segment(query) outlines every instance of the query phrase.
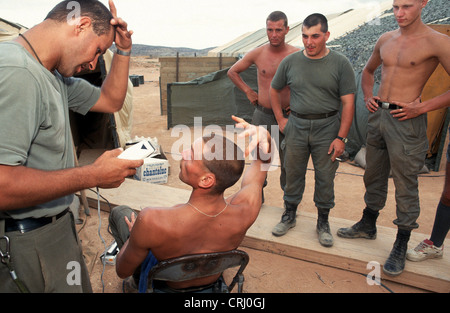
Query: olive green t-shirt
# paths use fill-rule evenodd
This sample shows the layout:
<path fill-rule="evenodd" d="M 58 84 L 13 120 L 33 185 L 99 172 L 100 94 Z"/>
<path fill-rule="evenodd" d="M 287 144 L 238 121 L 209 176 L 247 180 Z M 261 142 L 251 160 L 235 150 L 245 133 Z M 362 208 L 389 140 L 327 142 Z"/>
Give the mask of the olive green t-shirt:
<path fill-rule="evenodd" d="M 355 75 L 351 64 L 345 56 L 331 49 L 328 55 L 320 59 L 311 59 L 305 56 L 302 50 L 288 56 L 281 62 L 275 75 L 272 81 L 272 88 L 280 90 L 286 86 L 290 87 L 291 96 L 290 101 L 290 109 L 301 114 L 321 114 L 339 110 L 341 106 L 341 96 L 356 93 Z"/>
<path fill-rule="evenodd" d="M 73 78 L 64 78 L 58 73 L 53 74 L 41 65 L 20 45 L 14 42 L 0 43 L 0 164 L 11 166 L 25 166 L 31 168 L 48 171 L 65 169 L 74 167 L 74 159 L 69 117 L 69 109 L 85 115 L 100 98 L 100 89 L 93 86 L 83 79 Z M 73 194 L 35 207 L 16 210 L 7 211 L 6 215 L 18 219 L 33 217 L 53 216 L 61 212 L 69 206 L 73 200 Z"/>

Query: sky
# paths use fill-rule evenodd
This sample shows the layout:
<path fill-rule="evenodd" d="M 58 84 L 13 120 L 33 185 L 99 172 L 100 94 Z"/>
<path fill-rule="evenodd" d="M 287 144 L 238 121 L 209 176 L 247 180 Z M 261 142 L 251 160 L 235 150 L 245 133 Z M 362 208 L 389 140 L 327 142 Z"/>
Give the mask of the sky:
<path fill-rule="evenodd" d="M 307 16 L 312 13 L 330 14 L 367 6 L 376 8 L 378 4 L 387 0 L 243 0 L 114 0 L 119 15 L 128 23 L 128 28 L 134 31 L 133 43 L 157 46 L 180 47 L 199 49 L 221 46 L 248 32 L 252 32 L 265 27 L 265 20 L 270 13 L 277 10 L 285 12 L 290 24 L 302 21 Z M 47 14 L 61 0 L 0 0 L 0 17 L 9 21 L 21 24 L 29 28 L 41 22 Z M 99 0 L 104 4 L 108 5 L 108 0 Z"/>

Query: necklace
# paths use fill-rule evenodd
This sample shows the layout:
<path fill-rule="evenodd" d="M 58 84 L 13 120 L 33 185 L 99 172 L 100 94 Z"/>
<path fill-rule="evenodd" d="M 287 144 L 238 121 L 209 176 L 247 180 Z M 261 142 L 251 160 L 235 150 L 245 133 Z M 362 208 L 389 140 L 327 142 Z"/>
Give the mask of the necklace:
<path fill-rule="evenodd" d="M 20 35 L 26 42 L 33 52 L 39 62 L 42 66 L 44 66 L 36 52 L 33 47 L 27 39 L 23 34 L 19 33 L 19 37 Z"/>
<path fill-rule="evenodd" d="M 218 213 L 214 215 L 210 215 L 203 212 L 196 207 L 192 204 L 189 202 L 186 203 L 195 209 L 195 210 L 204 215 L 208 217 L 214 218 L 218 216 L 225 211 L 225 210 L 228 206 L 228 203 L 226 203 L 226 206 Z"/>

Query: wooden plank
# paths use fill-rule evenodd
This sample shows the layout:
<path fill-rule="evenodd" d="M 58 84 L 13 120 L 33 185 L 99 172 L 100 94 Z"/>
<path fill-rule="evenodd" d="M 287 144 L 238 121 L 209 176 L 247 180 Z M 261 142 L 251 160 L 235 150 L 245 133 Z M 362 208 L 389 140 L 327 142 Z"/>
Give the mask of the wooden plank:
<path fill-rule="evenodd" d="M 203 66 L 187 65 L 183 68 L 181 64 L 180 66 L 179 77 L 184 76 L 182 75 L 188 76 L 190 76 L 194 75 L 197 77 L 199 77 L 207 75 L 211 73 L 219 71 L 219 67 L 217 66 Z M 167 77 L 176 76 L 176 69 L 175 67 L 171 67 L 169 68 L 165 68 L 164 71 L 161 71 L 161 77 Z"/>
<path fill-rule="evenodd" d="M 354 222 L 343 219 L 330 217 L 330 227 L 335 240 L 333 247 L 325 248 L 318 243 L 316 228 L 316 215 L 304 212 L 300 212 L 297 217 L 297 226 L 289 231 L 285 236 L 279 237 L 271 235 L 271 230 L 280 219 L 284 209 L 272 207 L 263 206 L 258 218 L 248 232 L 242 246 L 270 252 L 303 260 L 367 275 L 372 271 L 367 269 L 368 263 L 374 261 L 382 265 L 389 255 L 396 235 L 396 229 L 378 226 L 377 240 L 357 239 L 346 239 L 338 237 L 336 233 L 338 228 L 352 226 Z M 382 273 L 380 278 L 436 292 L 450 292 L 450 257 L 447 253 L 441 260 L 428 260 L 424 262 L 413 262 L 407 261 L 404 272 L 395 278 Z M 410 248 L 415 246 L 427 236 L 413 231 L 409 244 Z M 444 245 L 449 245 L 450 241 L 446 240 Z"/>
<path fill-rule="evenodd" d="M 192 67 L 201 69 L 204 68 L 215 68 L 215 70 L 218 70 L 222 68 L 222 69 L 232 65 L 235 63 L 235 59 L 233 62 L 224 62 L 221 64 L 219 59 L 214 59 L 216 60 L 209 60 L 202 62 L 192 62 L 188 60 L 180 62 L 180 66 L 185 67 Z"/>
<path fill-rule="evenodd" d="M 190 190 L 175 188 L 162 185 L 146 183 L 132 179 L 126 179 L 124 183 L 119 188 L 113 189 L 100 189 L 100 195 L 107 199 L 112 207 L 120 205 L 128 205 L 133 209 L 139 211 L 144 207 L 151 206 L 166 207 L 181 203 L 185 203 L 189 200 Z M 97 209 L 97 194 L 91 190 L 86 193 L 92 207 Z M 101 199 L 102 210 L 109 211 L 109 207 L 104 199 Z"/>
<path fill-rule="evenodd" d="M 299 212 L 297 219 L 297 226 L 290 230 L 284 237 L 276 237 L 271 234 L 271 229 L 280 219 L 283 209 L 264 205 L 256 221 L 248 231 L 242 246 L 270 252 L 303 260 L 367 275 L 373 269 L 367 270 L 367 263 L 374 261 L 382 265 L 387 258 L 394 242 L 397 229 L 378 226 L 378 235 L 376 240 L 356 239 L 344 239 L 335 235 L 338 228 L 352 226 L 354 222 L 343 219 L 330 217 L 330 225 L 335 241 L 334 247 L 328 248 L 322 247 L 318 242 L 315 228 L 316 224 L 316 216 L 309 213 Z M 187 202 L 191 192 L 190 190 L 146 183 L 130 179 L 126 180 L 118 189 L 100 189 L 100 194 L 107 199 L 112 206 L 125 204 L 138 211 L 147 206 L 158 206 L 166 207 Z M 450 254 L 444 254 L 444 258 L 437 260 L 428 260 L 424 262 L 413 262 L 407 261 L 405 271 L 397 277 L 392 277 L 382 274 L 380 278 L 436 292 L 450 292 Z M 427 236 L 413 231 L 409 244 L 410 247 L 414 247 Z M 92 208 L 97 208 L 97 193 L 87 190 L 87 196 Z M 101 209 L 109 210 L 109 206 L 101 199 Z M 450 246 L 450 241 L 446 240 L 444 245 Z"/>
<path fill-rule="evenodd" d="M 227 65 L 227 64 L 221 68 L 220 68 L 219 64 L 180 64 L 180 69 L 179 67 L 180 74 L 186 74 L 198 72 L 200 73 L 204 73 L 208 74 L 214 72 L 230 67 L 232 64 L 231 65 Z M 164 68 L 161 68 L 160 74 L 175 73 L 176 71 L 176 66 L 165 66 Z"/>
<path fill-rule="evenodd" d="M 209 69 L 213 69 L 213 72 L 221 69 L 220 66 L 219 62 L 197 63 L 190 63 L 184 62 L 179 64 L 180 66 L 180 70 L 187 72 L 192 71 L 193 68 L 195 72 L 196 71 L 200 71 L 203 72 L 208 70 Z M 171 72 L 175 70 L 176 68 L 176 64 L 164 64 L 166 65 L 161 65 L 161 72 Z M 235 63 L 225 63 L 222 65 L 222 69 L 229 67 Z"/>
<path fill-rule="evenodd" d="M 212 63 L 216 62 L 215 63 L 219 64 L 220 58 L 218 57 L 179 57 L 180 62 L 187 63 L 195 63 L 199 64 Z M 159 58 L 159 62 L 162 64 L 171 64 L 176 63 L 176 57 L 162 57 L 164 58 Z M 224 57 L 223 56 L 222 61 L 223 64 L 236 62 L 237 58 L 235 57 Z"/>

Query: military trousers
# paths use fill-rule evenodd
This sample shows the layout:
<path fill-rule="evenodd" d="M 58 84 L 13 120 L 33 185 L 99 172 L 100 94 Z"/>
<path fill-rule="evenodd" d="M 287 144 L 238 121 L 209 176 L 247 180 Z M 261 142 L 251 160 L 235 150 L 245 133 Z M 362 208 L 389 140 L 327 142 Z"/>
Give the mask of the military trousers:
<path fill-rule="evenodd" d="M 415 229 L 419 226 L 416 221 L 420 213 L 418 182 L 418 175 L 424 165 L 428 146 L 428 140 L 426 135 L 427 123 L 427 118 L 426 114 L 410 120 L 400 121 L 392 116 L 390 110 L 380 108 L 374 113 L 369 113 L 367 134 L 366 165 L 364 180 L 366 191 L 364 198 L 367 207 L 375 211 L 381 210 L 385 205 L 387 197 L 389 176 L 392 175 L 395 190 L 396 210 L 397 218 L 392 222 L 400 228 L 407 230 Z"/>
<path fill-rule="evenodd" d="M 285 150 L 286 184 L 284 195 L 284 200 L 297 206 L 302 200 L 305 187 L 305 182 L 307 167 L 311 156 L 314 168 L 315 187 L 314 192 L 314 201 L 317 208 L 322 209 L 330 209 L 335 206 L 334 185 L 335 174 L 339 165 L 338 161 L 331 161 L 331 155 L 327 153 L 331 144 L 336 138 L 338 134 L 340 126 L 340 114 L 325 118 L 312 120 L 299 118 L 291 114 L 284 130 L 285 138 L 281 148 Z"/>

